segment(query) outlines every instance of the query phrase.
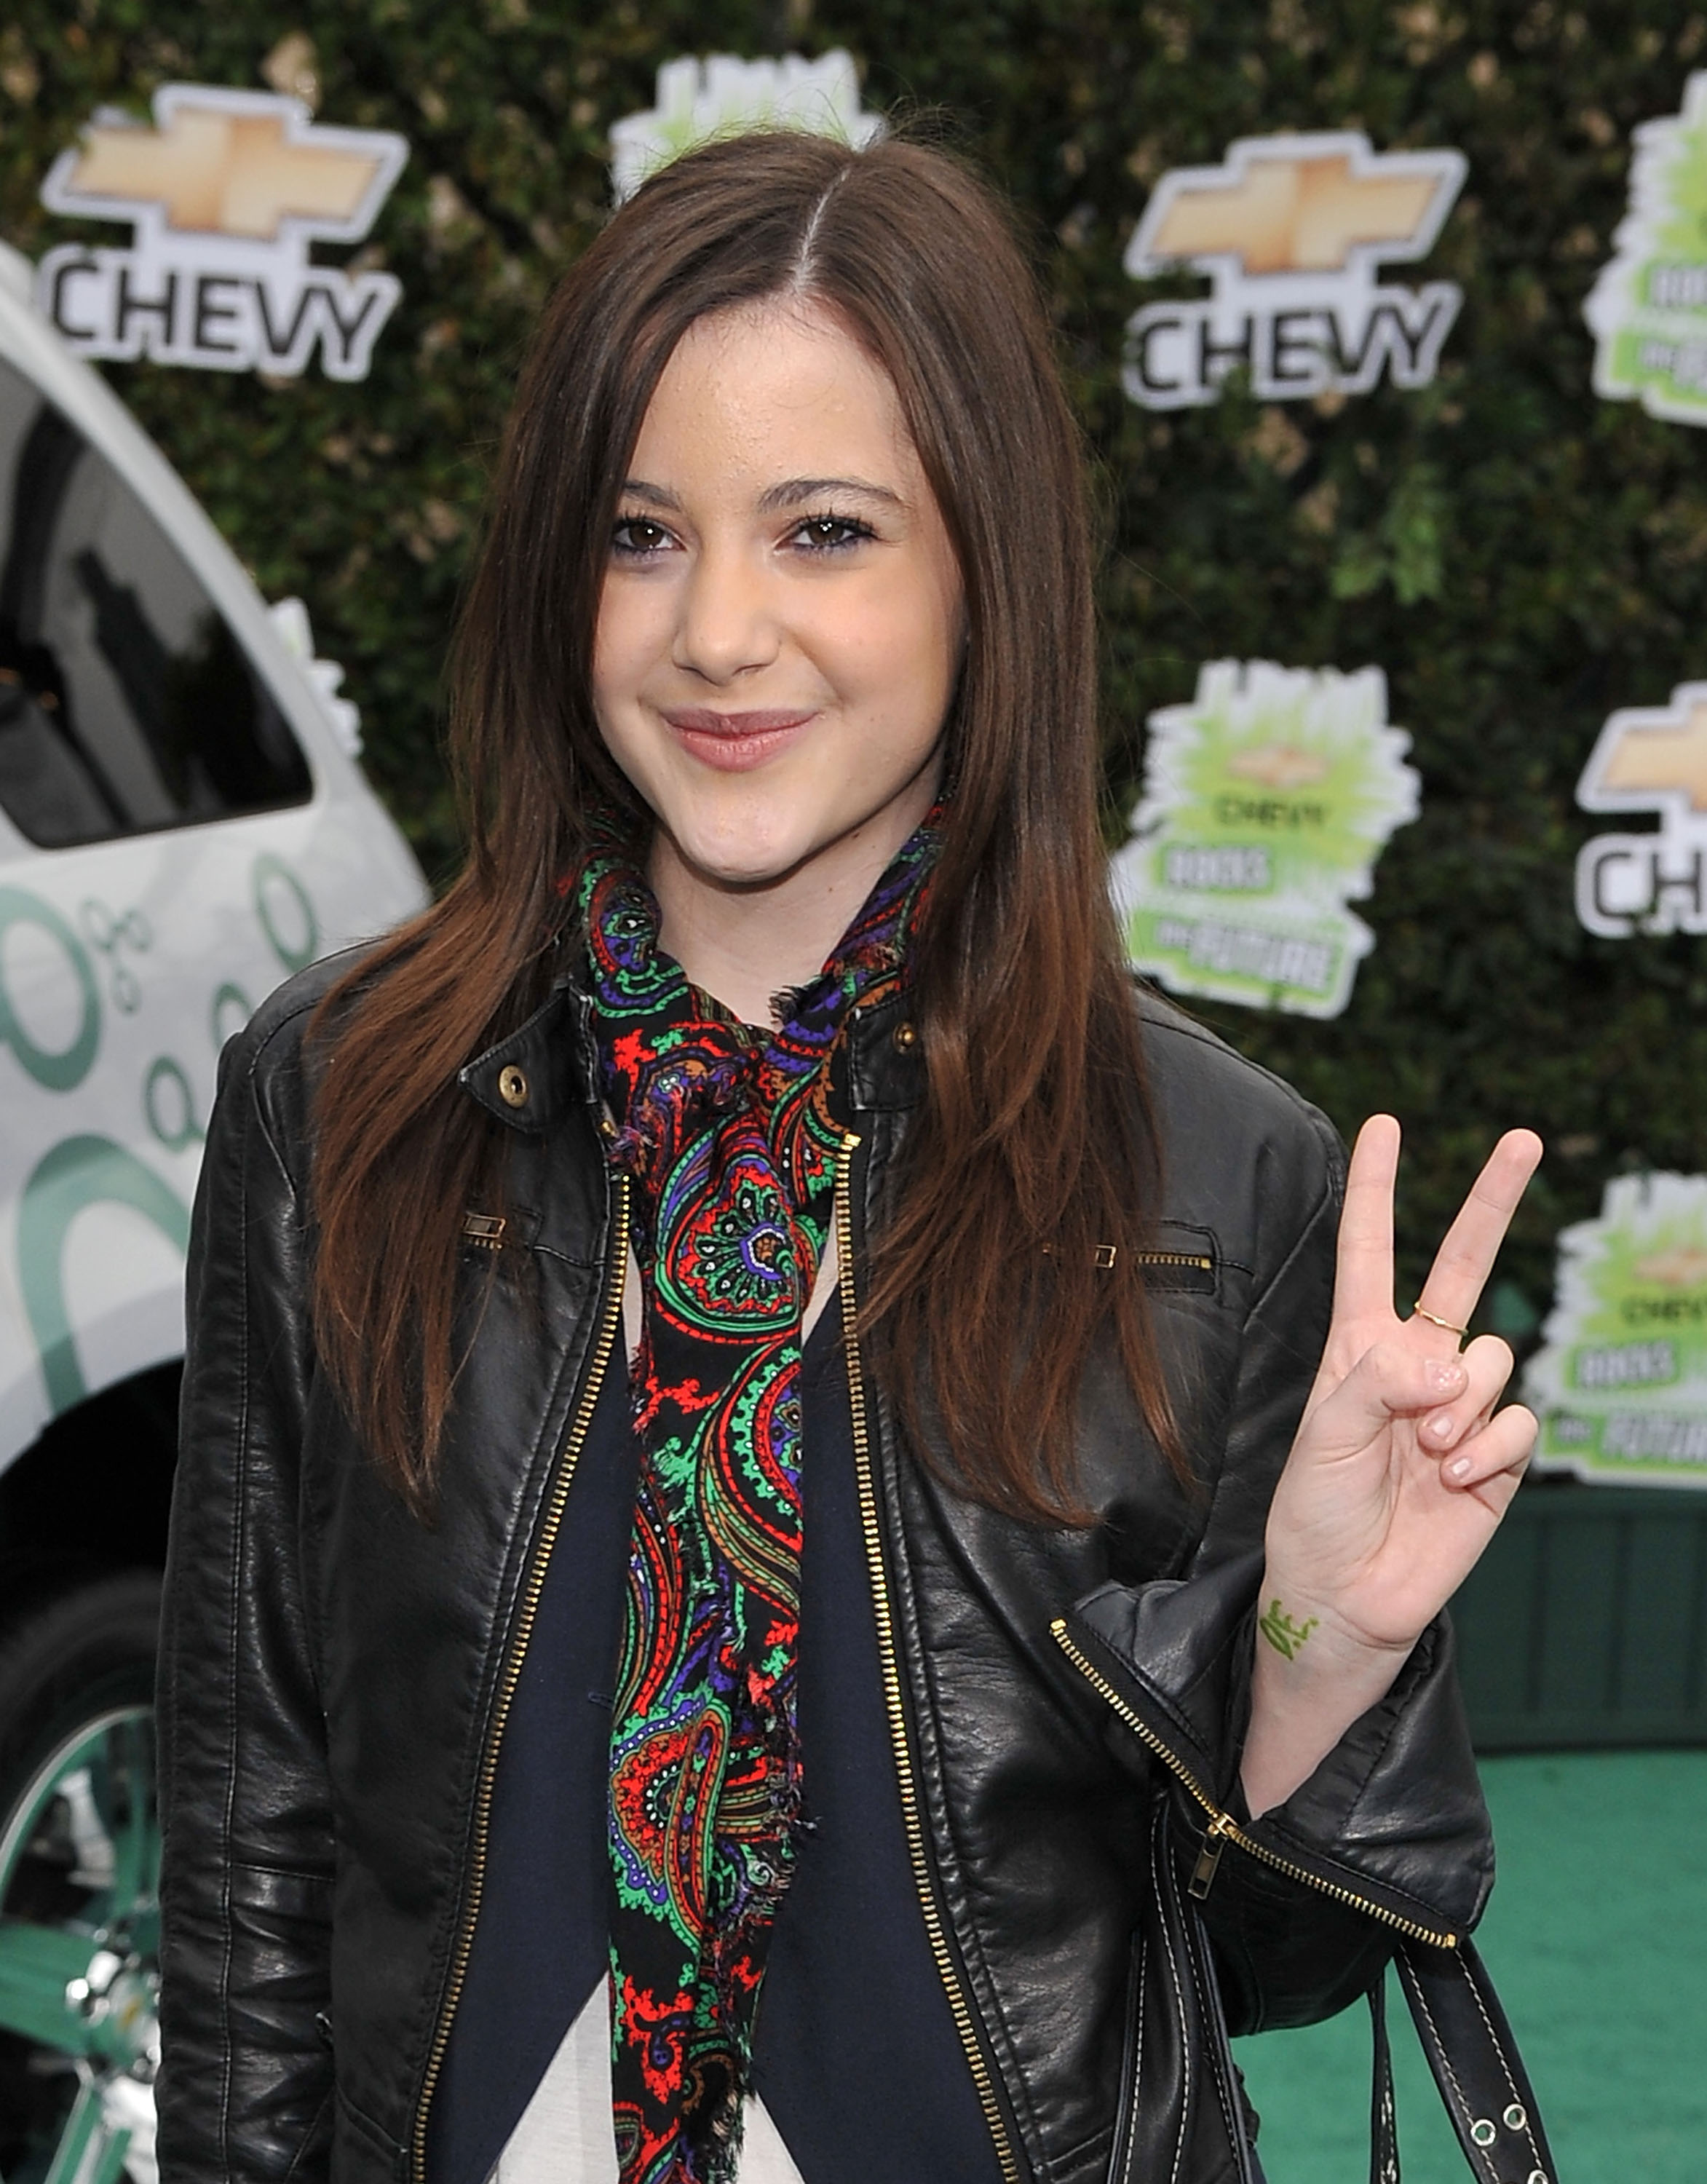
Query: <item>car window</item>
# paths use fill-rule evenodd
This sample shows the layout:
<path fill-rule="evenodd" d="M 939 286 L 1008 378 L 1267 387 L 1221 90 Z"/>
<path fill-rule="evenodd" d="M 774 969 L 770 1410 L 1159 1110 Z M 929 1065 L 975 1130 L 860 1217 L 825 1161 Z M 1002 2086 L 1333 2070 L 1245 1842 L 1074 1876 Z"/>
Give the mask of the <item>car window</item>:
<path fill-rule="evenodd" d="M 55 848 L 303 802 L 312 791 L 309 769 L 278 705 L 182 557 L 125 481 L 30 381 L 0 359 L 0 806 L 34 844 Z"/>

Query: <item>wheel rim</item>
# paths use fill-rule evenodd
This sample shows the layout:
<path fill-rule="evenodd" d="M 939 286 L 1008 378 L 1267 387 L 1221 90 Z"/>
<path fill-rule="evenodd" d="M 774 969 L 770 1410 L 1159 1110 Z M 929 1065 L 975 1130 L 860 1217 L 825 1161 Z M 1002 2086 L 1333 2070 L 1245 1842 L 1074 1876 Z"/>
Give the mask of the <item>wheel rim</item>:
<path fill-rule="evenodd" d="M 109 1708 L 77 1724 L 45 1756 L 0 1822 L 0 2015 L 25 2122 L 3 2184 L 114 2184 L 127 2171 L 136 2184 L 154 2184 L 152 2084 L 158 2062 L 158 1840 L 152 1708 L 137 1703 Z"/>

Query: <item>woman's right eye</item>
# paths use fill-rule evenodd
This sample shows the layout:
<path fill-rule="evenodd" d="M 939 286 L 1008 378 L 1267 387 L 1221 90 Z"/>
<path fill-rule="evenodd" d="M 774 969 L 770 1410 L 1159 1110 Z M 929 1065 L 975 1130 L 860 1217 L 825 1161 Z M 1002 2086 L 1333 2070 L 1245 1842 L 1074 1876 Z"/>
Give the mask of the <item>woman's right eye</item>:
<path fill-rule="evenodd" d="M 632 558 L 648 558 L 660 551 L 669 543 L 670 535 L 664 526 L 653 520 L 637 515 L 619 517 L 613 532 L 613 549 L 617 554 Z"/>

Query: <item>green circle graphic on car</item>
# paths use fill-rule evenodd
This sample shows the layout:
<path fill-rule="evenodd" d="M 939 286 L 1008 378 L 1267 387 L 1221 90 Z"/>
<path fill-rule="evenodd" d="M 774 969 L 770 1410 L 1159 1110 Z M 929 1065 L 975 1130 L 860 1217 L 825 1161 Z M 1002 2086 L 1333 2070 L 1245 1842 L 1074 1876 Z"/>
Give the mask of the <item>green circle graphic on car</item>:
<path fill-rule="evenodd" d="M 99 994 L 86 951 L 73 928 L 54 906 L 31 892 L 12 886 L 0 886 L 0 1042 L 9 1045 L 22 1067 L 36 1083 L 56 1093 L 74 1089 L 84 1080 L 93 1063 L 98 1045 L 101 1011 Z M 78 988 L 81 1013 L 75 1034 L 65 1047 L 56 1050 L 40 1045 L 22 1021 L 8 990 L 4 973 L 3 943 L 8 932 L 18 925 L 34 926 L 46 933 L 62 952 Z"/>

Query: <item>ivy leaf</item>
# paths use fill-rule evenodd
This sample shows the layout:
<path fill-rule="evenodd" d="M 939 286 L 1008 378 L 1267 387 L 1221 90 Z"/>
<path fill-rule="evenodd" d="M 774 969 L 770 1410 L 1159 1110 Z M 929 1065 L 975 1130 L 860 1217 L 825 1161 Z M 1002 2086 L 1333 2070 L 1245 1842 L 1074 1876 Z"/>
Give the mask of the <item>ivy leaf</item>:
<path fill-rule="evenodd" d="M 1365 597 L 1388 583 L 1401 606 L 1441 597 L 1443 590 L 1443 550 L 1449 505 L 1437 471 L 1432 464 L 1419 462 L 1402 474 L 1373 531 L 1354 532 L 1345 539 L 1330 574 L 1330 588 L 1336 599 Z"/>

